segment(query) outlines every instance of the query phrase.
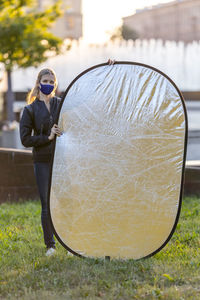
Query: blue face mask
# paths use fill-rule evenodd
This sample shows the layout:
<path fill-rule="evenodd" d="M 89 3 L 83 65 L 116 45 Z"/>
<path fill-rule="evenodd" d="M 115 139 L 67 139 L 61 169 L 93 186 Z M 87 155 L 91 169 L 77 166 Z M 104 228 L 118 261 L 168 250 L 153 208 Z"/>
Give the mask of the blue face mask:
<path fill-rule="evenodd" d="M 44 84 L 40 83 L 40 90 L 43 94 L 47 95 L 51 94 L 52 90 L 53 92 L 54 86 L 55 85 Z"/>

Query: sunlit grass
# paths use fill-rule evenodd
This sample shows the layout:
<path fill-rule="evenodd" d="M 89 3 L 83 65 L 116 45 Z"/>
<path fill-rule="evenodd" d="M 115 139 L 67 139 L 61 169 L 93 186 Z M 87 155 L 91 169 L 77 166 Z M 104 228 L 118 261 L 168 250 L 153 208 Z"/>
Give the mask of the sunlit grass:
<path fill-rule="evenodd" d="M 166 247 L 152 258 L 136 261 L 131 260 L 125 261 L 104 261 L 96 259 L 83 259 L 67 256 L 65 249 L 57 243 L 57 254 L 52 257 L 46 257 L 40 222 L 40 202 L 28 202 L 16 204 L 0 204 L 0 299 L 99 299 L 168 299 L 200 299 L 200 199 L 194 198 L 186 198 L 183 202 L 180 220 L 175 233 Z"/>

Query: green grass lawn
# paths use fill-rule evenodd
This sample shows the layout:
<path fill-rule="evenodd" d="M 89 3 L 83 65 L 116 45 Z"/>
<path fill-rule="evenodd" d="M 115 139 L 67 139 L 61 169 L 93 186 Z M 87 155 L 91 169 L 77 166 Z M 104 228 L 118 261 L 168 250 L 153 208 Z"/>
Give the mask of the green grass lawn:
<path fill-rule="evenodd" d="M 194 198 L 186 198 L 183 202 L 180 220 L 174 235 L 166 247 L 153 257 L 137 261 L 132 260 L 124 261 L 106 261 L 95 259 L 83 259 L 67 256 L 67 252 L 57 241 L 57 252 L 55 256 L 45 257 L 45 251 L 40 223 L 40 202 L 28 202 L 16 204 L 0 204 L 0 299 L 77 299 L 148 299 L 196 299 L 200 299 L 200 219 L 199 215 L 200 207 L 200 199 Z"/>

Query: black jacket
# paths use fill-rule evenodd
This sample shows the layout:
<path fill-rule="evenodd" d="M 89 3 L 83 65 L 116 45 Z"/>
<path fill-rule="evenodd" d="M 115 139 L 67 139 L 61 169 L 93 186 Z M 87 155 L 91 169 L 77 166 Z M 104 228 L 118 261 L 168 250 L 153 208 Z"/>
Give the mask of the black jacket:
<path fill-rule="evenodd" d="M 33 158 L 34 162 L 50 162 L 52 154 L 53 142 L 48 139 L 48 137 L 50 134 L 53 124 L 55 124 L 61 99 L 56 97 L 50 98 L 50 113 L 48 110 L 44 102 L 38 99 L 36 99 L 33 103 L 28 106 L 25 106 L 20 122 L 20 136 L 22 144 L 26 147 L 33 147 Z M 33 129 L 34 135 L 31 135 Z"/>

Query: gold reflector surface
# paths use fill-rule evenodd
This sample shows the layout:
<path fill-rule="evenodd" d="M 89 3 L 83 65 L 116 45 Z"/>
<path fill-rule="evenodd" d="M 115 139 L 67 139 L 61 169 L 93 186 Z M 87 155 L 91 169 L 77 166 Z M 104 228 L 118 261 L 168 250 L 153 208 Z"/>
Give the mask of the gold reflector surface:
<path fill-rule="evenodd" d="M 185 152 L 186 117 L 183 101 L 175 85 L 162 73 L 150 67 L 137 64 L 117 63 L 111 67 L 106 64 L 97 66 L 88 70 L 74 80 L 68 89 L 60 111 L 59 124 L 64 134 L 56 140 L 49 202 L 51 220 L 58 238 L 64 245 L 80 255 L 92 257 L 131 258 L 136 259 L 148 256 L 162 248 L 175 228 L 181 205 L 180 200 Z"/>

